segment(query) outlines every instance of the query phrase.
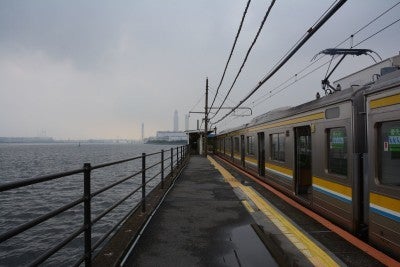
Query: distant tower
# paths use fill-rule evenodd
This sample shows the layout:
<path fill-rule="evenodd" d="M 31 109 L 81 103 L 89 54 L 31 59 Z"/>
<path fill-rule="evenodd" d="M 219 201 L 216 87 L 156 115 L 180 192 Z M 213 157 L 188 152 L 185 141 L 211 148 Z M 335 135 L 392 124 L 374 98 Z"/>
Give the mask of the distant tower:
<path fill-rule="evenodd" d="M 175 110 L 174 115 L 174 126 L 173 131 L 177 132 L 179 128 L 178 125 L 178 114 L 177 110 Z"/>
<path fill-rule="evenodd" d="M 185 115 L 185 131 L 188 131 L 189 129 L 189 116 L 187 115 Z"/>
<path fill-rule="evenodd" d="M 144 141 L 144 123 L 142 123 L 141 136 L 141 140 Z"/>

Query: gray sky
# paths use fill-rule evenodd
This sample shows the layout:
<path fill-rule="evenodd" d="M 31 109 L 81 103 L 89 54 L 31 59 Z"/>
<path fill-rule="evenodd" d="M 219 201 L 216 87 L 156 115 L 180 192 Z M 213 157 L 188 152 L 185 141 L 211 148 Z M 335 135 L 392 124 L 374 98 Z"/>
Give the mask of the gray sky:
<path fill-rule="evenodd" d="M 191 109 L 198 111 L 203 110 L 204 100 L 195 106 L 204 93 L 205 79 L 209 77 L 211 98 L 217 87 L 237 30 L 247 0 L 209 0 L 189 1 L 185 0 L 123 1 L 76 1 L 46 0 L 30 1 L 0 0 L 0 136 L 38 136 L 45 130 L 47 135 L 58 139 L 103 138 L 120 138 L 139 139 L 141 134 L 141 123 L 145 122 L 145 136 L 154 135 L 156 130 L 171 130 L 173 126 L 173 113 L 176 108 L 179 113 L 179 128 L 184 128 L 184 115 Z M 290 0 L 277 0 L 271 13 L 227 104 L 231 106 L 239 102 L 334 1 Z M 397 2 L 386 0 L 349 0 L 279 72 L 276 76 L 268 82 L 247 102 L 247 106 L 309 64 L 312 57 L 325 48 L 333 47 Z M 255 107 L 253 113 L 257 115 L 281 106 L 293 106 L 313 99 L 327 69 L 322 68 L 274 97 Z M 228 89 L 258 28 L 270 1 L 252 0 L 228 73 L 220 90 L 223 97 Z M 367 41 L 357 48 L 370 48 L 385 58 L 398 54 L 400 49 L 400 22 Z M 355 44 L 397 19 L 400 13 L 400 5 L 354 37 Z M 334 75 L 331 80 L 372 64 L 370 57 L 349 57 Z M 218 129 L 235 126 L 251 119 L 247 117 L 239 119 L 230 118 L 217 125 Z M 194 128 L 199 116 L 190 115 L 190 128 Z M 343 47 L 351 46 L 348 41 Z"/>

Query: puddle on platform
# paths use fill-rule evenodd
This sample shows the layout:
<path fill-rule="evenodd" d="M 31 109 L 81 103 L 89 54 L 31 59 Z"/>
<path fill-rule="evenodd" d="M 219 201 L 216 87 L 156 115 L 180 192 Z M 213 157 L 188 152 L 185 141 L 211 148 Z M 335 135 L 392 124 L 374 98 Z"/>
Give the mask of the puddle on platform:
<path fill-rule="evenodd" d="M 278 265 L 270 253 L 261 241 L 250 225 L 246 225 L 240 227 L 234 228 L 230 234 L 230 238 L 235 248 L 230 254 L 224 255 L 223 259 L 225 264 L 229 266 L 278 266 Z"/>

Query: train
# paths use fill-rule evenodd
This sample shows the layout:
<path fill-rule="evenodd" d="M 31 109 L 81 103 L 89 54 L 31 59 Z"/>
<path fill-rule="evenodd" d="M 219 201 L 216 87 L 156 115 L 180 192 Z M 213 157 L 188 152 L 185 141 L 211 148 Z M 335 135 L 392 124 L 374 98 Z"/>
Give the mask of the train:
<path fill-rule="evenodd" d="M 214 138 L 214 149 L 216 154 L 267 183 L 351 233 L 364 239 L 382 251 L 399 260 L 400 254 L 400 56 L 390 57 L 391 66 L 378 69 L 382 65 L 376 64 L 344 79 L 343 84 L 353 78 L 353 83 L 345 83 L 349 87 L 297 106 L 276 109 L 254 118 L 247 124 L 220 132 Z M 359 78 L 367 74 L 369 80 L 363 85 Z"/>

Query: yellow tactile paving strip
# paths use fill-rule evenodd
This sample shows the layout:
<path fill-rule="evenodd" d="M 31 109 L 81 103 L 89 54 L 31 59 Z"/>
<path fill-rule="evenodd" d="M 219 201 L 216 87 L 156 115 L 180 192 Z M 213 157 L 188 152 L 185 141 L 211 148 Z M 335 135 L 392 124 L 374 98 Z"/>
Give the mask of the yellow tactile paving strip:
<path fill-rule="evenodd" d="M 239 182 L 224 168 L 213 159 L 208 157 L 209 160 L 219 171 L 227 182 L 234 188 L 239 188 L 256 206 L 259 210 L 265 214 L 286 237 L 310 260 L 310 262 L 316 266 L 340 266 L 331 257 L 309 238 L 304 234 L 294 225 L 282 215 L 279 211 L 269 204 L 250 187 L 244 185 Z M 252 209 L 246 200 L 245 207 L 251 212 Z"/>

